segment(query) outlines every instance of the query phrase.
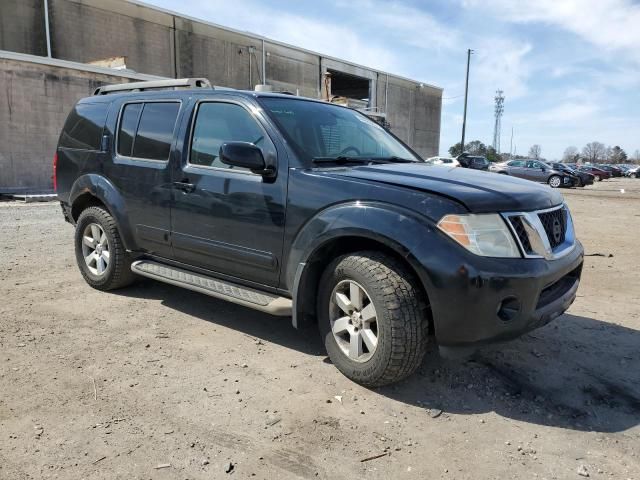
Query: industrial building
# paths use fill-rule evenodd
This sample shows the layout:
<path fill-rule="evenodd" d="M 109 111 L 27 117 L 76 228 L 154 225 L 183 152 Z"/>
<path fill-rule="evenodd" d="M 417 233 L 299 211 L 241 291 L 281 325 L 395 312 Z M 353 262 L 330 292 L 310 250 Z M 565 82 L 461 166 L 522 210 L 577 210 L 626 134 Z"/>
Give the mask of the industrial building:
<path fill-rule="evenodd" d="M 0 0 L 0 192 L 40 192 L 51 190 L 51 161 L 61 127 L 71 107 L 80 98 L 88 95 L 100 85 L 161 78 L 206 77 L 215 85 L 241 89 L 254 89 L 257 84 L 269 84 L 274 91 L 286 91 L 306 97 L 332 99 L 363 110 L 387 125 L 391 130 L 423 156 L 436 155 L 439 149 L 442 89 L 416 81 L 321 54 L 249 33 L 235 30 L 129 0 Z"/>

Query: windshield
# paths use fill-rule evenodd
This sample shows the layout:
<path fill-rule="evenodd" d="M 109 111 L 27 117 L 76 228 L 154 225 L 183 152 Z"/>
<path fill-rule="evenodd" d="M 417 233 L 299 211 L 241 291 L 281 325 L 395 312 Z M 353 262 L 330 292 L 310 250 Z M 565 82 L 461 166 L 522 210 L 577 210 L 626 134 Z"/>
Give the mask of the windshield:
<path fill-rule="evenodd" d="M 264 97 L 259 99 L 268 113 L 303 160 L 310 163 L 315 159 L 335 159 L 347 157 L 351 159 L 403 159 L 416 162 L 423 161 L 389 133 L 381 126 L 354 110 L 325 103 L 277 97 Z"/>

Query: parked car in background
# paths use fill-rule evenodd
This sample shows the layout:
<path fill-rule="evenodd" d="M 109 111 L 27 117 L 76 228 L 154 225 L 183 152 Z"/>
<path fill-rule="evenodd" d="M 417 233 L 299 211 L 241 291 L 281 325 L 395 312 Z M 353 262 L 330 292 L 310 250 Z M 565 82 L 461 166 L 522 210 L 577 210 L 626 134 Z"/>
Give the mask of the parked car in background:
<path fill-rule="evenodd" d="M 588 185 L 592 185 L 594 182 L 594 176 L 590 173 L 578 171 L 572 168 L 567 165 L 562 163 L 555 162 L 549 164 L 553 169 L 564 172 L 577 177 L 577 183 L 573 186 L 582 187 Z"/>
<path fill-rule="evenodd" d="M 626 177 L 633 178 L 640 178 L 640 166 L 636 166 L 630 168 L 626 170 L 625 175 Z"/>
<path fill-rule="evenodd" d="M 582 165 L 577 168 L 577 170 L 589 173 L 593 175 L 596 181 L 600 181 L 602 180 L 611 178 L 611 174 L 608 172 L 592 165 Z"/>
<path fill-rule="evenodd" d="M 489 170 L 490 163 L 486 157 L 482 156 L 478 156 L 466 154 L 463 154 L 459 156 L 458 155 L 457 160 L 462 167 L 479 170 Z"/>
<path fill-rule="evenodd" d="M 619 168 L 615 166 L 609 165 L 603 165 L 601 164 L 596 166 L 599 168 L 610 173 L 612 177 L 622 177 L 623 175 L 623 171 Z"/>
<path fill-rule="evenodd" d="M 456 159 L 449 157 L 434 156 L 429 158 L 424 162 L 433 165 L 440 165 L 454 167 L 459 167 L 460 163 Z"/>
<path fill-rule="evenodd" d="M 553 188 L 566 187 L 571 187 L 578 184 L 580 180 L 576 175 L 552 168 L 550 165 L 538 160 L 520 159 L 491 165 L 490 171 L 501 174 L 505 174 L 534 181 L 546 183 Z"/>

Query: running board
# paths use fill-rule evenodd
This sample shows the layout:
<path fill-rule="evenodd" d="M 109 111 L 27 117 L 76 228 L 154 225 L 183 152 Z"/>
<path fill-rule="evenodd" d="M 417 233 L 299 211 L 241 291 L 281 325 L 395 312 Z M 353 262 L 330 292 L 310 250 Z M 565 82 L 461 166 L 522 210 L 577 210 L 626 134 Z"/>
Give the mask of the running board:
<path fill-rule="evenodd" d="M 139 260 L 132 263 L 131 270 L 136 274 L 188 289 L 274 315 L 279 316 L 292 316 L 292 301 L 286 298 L 252 289 L 219 279 L 185 270 L 149 260 Z"/>

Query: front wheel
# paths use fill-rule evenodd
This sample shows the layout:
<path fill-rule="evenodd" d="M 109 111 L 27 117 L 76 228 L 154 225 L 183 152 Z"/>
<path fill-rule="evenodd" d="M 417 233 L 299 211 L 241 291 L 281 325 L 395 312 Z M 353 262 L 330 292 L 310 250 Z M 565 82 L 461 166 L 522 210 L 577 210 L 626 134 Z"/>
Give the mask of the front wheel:
<path fill-rule="evenodd" d="M 373 251 L 365 251 L 339 257 L 328 266 L 321 279 L 318 300 L 318 315 L 319 327 L 330 359 L 343 374 L 352 380 L 366 386 L 380 386 L 396 382 L 410 375 L 418 368 L 425 354 L 428 340 L 428 319 L 425 313 L 426 302 L 415 278 L 404 265 L 389 256 Z"/>
<path fill-rule="evenodd" d="M 548 180 L 548 184 L 553 188 L 557 188 L 561 186 L 562 181 L 559 175 L 552 175 Z"/>

